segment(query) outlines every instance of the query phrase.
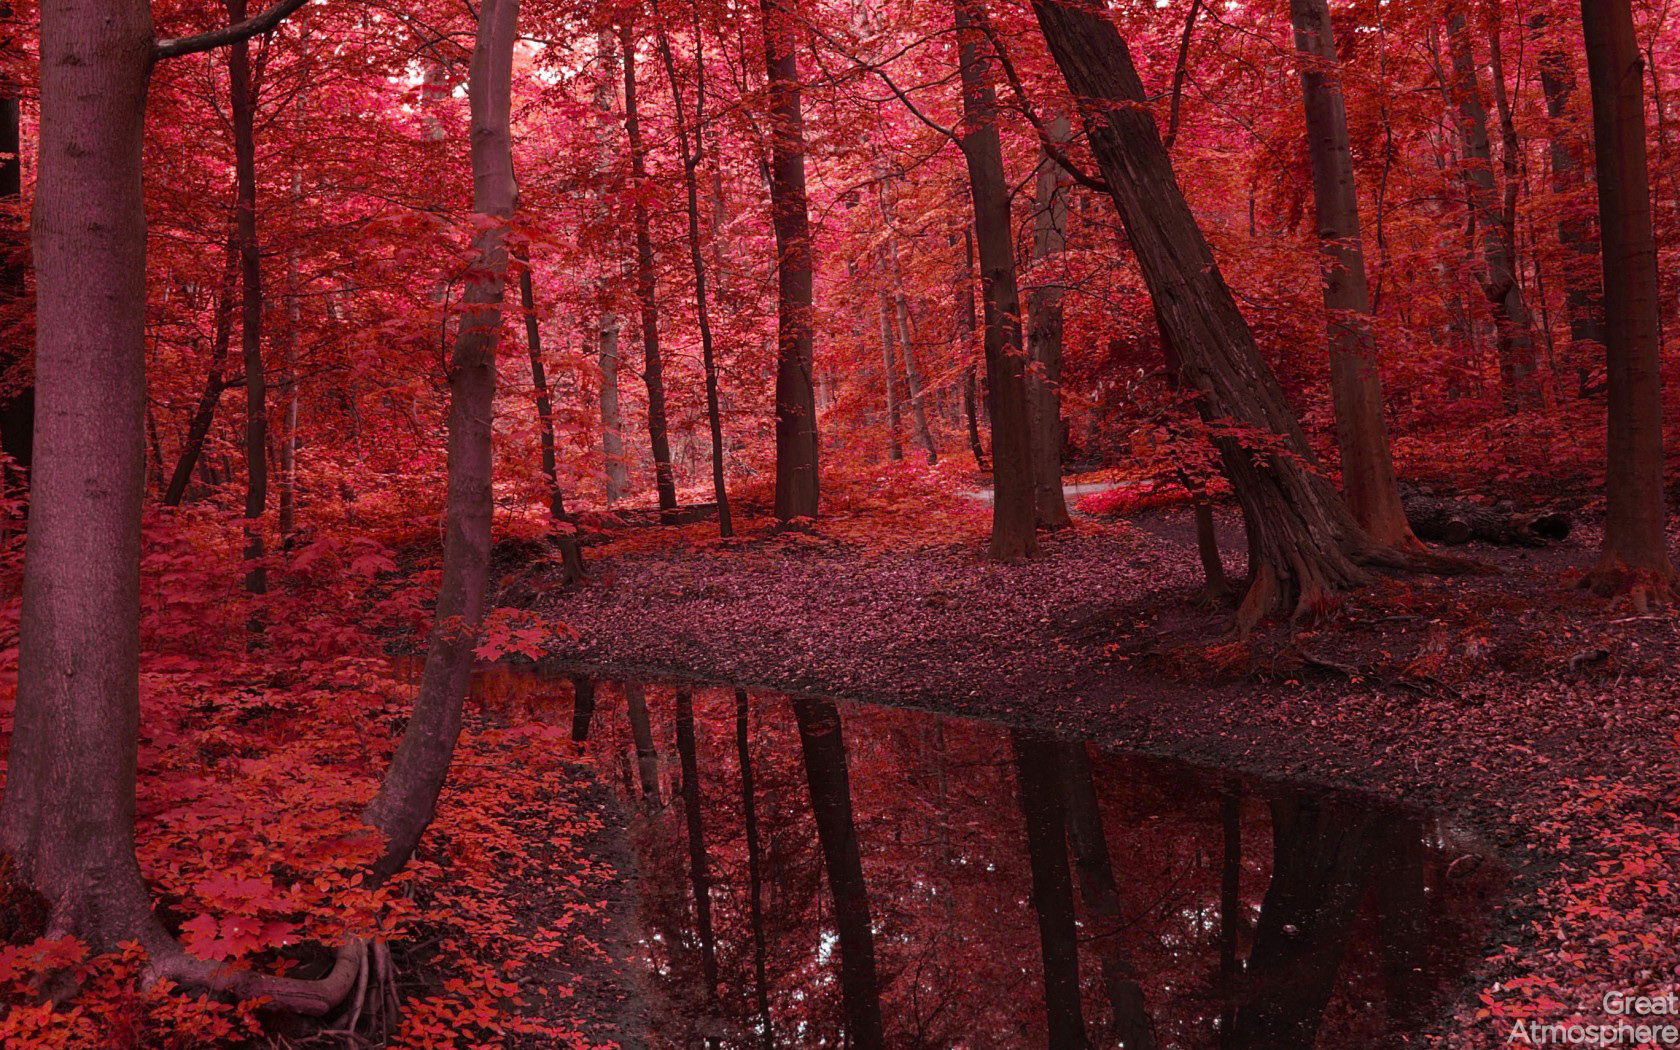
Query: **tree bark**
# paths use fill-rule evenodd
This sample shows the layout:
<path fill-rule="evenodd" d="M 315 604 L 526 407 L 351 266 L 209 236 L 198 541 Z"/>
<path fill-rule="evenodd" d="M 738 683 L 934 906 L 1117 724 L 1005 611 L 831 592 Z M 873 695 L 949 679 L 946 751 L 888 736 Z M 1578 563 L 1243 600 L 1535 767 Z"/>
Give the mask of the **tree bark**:
<path fill-rule="evenodd" d="M 1383 398 L 1363 255 L 1357 195 L 1342 87 L 1340 64 L 1327 0 L 1290 0 L 1296 46 L 1302 57 L 1301 76 L 1313 180 L 1337 440 L 1341 457 L 1344 497 L 1355 521 L 1378 542 L 1399 548 L 1421 548 L 1410 528 L 1401 504 L 1383 411 Z"/>
<path fill-rule="evenodd" d="M 31 462 L 34 418 L 34 389 L 29 345 L 13 334 L 21 329 L 14 320 L 0 345 L 0 423 L 0 448 L 17 468 L 27 471 Z M 0 153 L 9 155 L 9 159 L 0 158 L 0 205 L 13 206 L 21 196 L 20 111 L 15 86 L 5 85 L 0 96 Z M 26 231 L 8 224 L 0 234 L 0 311 L 15 311 L 25 295 L 25 269 L 23 256 L 27 249 Z M 7 487 L 15 487 L 22 479 L 8 472 Z M 10 5 L 0 5 L 0 12 L 10 19 Z"/>
<path fill-rule="evenodd" d="M 889 250 L 894 262 L 896 291 L 894 297 L 896 319 L 903 353 L 907 390 L 918 441 L 924 448 L 929 466 L 938 462 L 938 448 L 929 423 L 926 407 L 924 386 L 915 359 L 914 321 L 909 306 L 909 300 L 903 289 L 902 277 L 898 276 L 897 249 L 894 243 Z"/>
<path fill-rule="evenodd" d="M 779 522 L 818 516 L 818 437 L 813 379 L 813 259 L 807 203 L 804 142 L 794 7 L 797 0 L 761 0 L 770 105 L 771 141 L 770 185 L 772 220 L 777 244 L 778 319 L 776 400 L 776 483 L 774 512 Z"/>
<path fill-rule="evenodd" d="M 1600 593 L 1628 591 L 1639 608 L 1651 600 L 1667 600 L 1680 582 L 1666 546 L 1661 385 L 1659 287 L 1649 188 L 1643 84 L 1644 63 L 1635 34 L 1629 0 L 1583 0 L 1582 7 L 1592 99 L 1603 266 L 1608 373 L 1606 469 L 1606 525 L 1599 559 L 1584 581 Z"/>
<path fill-rule="evenodd" d="M 645 688 L 640 682 L 626 682 L 625 687 L 627 714 L 637 758 L 638 775 L 646 809 L 656 808 L 662 803 L 658 769 L 658 756 L 645 699 Z"/>
<path fill-rule="evenodd" d="M 895 332 L 888 295 L 884 291 L 879 298 L 878 310 L 882 345 L 882 372 L 886 401 L 888 428 L 888 455 L 890 460 L 901 461 L 904 456 L 902 437 L 902 408 L 898 397 L 897 370 L 894 350 Z"/>
<path fill-rule="evenodd" d="M 245 508 L 247 545 L 243 554 L 250 565 L 246 575 L 246 591 L 261 595 L 267 591 L 266 570 L 262 563 L 265 549 L 262 520 L 266 507 L 268 481 L 266 391 L 262 346 L 263 296 L 261 260 L 256 215 L 255 151 L 254 132 L 255 101 L 252 90 L 248 39 L 240 39 L 229 48 L 230 103 L 236 160 L 236 227 L 239 244 L 242 300 L 241 335 L 247 404 L 246 437 L 247 485 Z M 246 0 L 226 0 L 231 24 L 243 21 L 247 13 Z"/>
<path fill-rule="evenodd" d="M 1063 336 L 1062 275 L 1045 276 L 1041 271 L 1027 297 L 1027 343 L 1031 362 L 1028 387 L 1037 527 L 1056 531 L 1072 525 L 1062 484 L 1063 424 L 1060 411 L 1060 382 Z M 1063 171 L 1041 147 L 1035 185 L 1035 210 L 1032 255 L 1035 269 L 1042 271 L 1055 264 L 1066 248 L 1067 188 Z M 1067 116 L 1059 114 L 1049 124 L 1050 140 L 1060 147 L 1071 139 L 1071 127 Z"/>
<path fill-rule="evenodd" d="M 597 331 L 600 378 L 599 402 L 601 418 L 606 502 L 609 506 L 622 497 L 628 486 L 628 472 L 622 434 L 622 420 L 619 397 L 619 325 L 616 315 L 608 314 L 602 317 Z"/>
<path fill-rule="evenodd" d="M 985 13 L 969 6 L 977 0 L 955 0 L 955 21 L 960 43 L 959 61 L 963 93 L 964 128 L 959 140 L 969 175 L 984 308 L 984 345 L 992 435 L 993 513 L 989 554 L 994 561 L 1016 561 L 1038 554 L 1031 432 L 1019 294 L 1016 281 L 1007 178 L 1004 169 L 989 56 L 978 23 Z"/>
<path fill-rule="evenodd" d="M 735 690 L 737 755 L 741 774 L 742 811 L 747 850 L 749 881 L 749 917 L 753 940 L 754 995 L 759 1019 L 760 1046 L 765 1050 L 770 1050 L 775 1045 L 769 1008 L 765 928 L 762 904 L 763 870 L 749 724 L 749 699 L 745 689 Z"/>
<path fill-rule="evenodd" d="M 169 507 L 179 506 L 192 479 L 192 475 L 213 422 L 216 407 L 227 385 L 224 381 L 225 368 L 231 342 L 234 296 L 239 276 L 240 254 L 237 233 L 228 238 L 226 258 L 216 303 L 210 362 L 204 388 L 189 425 L 187 434 L 163 498 L 163 505 Z"/>
<path fill-rule="evenodd" d="M 711 448 L 711 467 L 715 500 L 717 504 L 720 536 L 727 538 L 735 535 L 725 476 L 725 452 L 721 416 L 718 372 L 708 302 L 706 272 L 702 248 L 697 170 L 703 157 L 703 133 L 705 117 L 705 70 L 700 31 L 696 25 L 695 34 L 696 96 L 691 149 L 690 134 L 683 113 L 682 93 L 670 44 L 662 26 L 657 31 L 658 44 L 664 61 L 674 100 L 679 147 L 682 156 L 687 203 L 688 234 L 696 307 L 696 316 L 701 342 Z"/>
<path fill-rule="evenodd" d="M 704 824 L 699 784 L 693 699 L 691 691 L 678 688 L 676 696 L 676 739 L 681 767 L 685 822 L 689 854 L 690 879 L 695 902 L 696 928 L 701 947 L 702 975 L 708 1009 L 714 1009 L 718 992 L 718 966 L 711 904 L 709 866 L 704 837 Z"/>
<path fill-rule="evenodd" d="M 1026 832 L 1032 883 L 1031 898 L 1039 930 L 1048 1045 L 1053 1050 L 1078 1050 L 1091 1047 L 1082 1016 L 1078 960 L 1078 932 L 1068 858 L 1068 843 L 1056 741 L 1018 729 L 1011 732 Z"/>
<path fill-rule="evenodd" d="M 652 245 L 649 212 L 645 194 L 649 181 L 646 165 L 646 150 L 640 126 L 635 62 L 636 48 L 632 25 L 620 28 L 620 51 L 623 64 L 625 128 L 629 139 L 632 182 L 635 190 L 633 210 L 636 253 L 636 291 L 639 304 L 644 354 L 643 376 L 648 396 L 647 423 L 654 464 L 658 503 L 662 522 L 674 523 L 678 504 L 669 443 L 662 356 L 660 348 L 654 250 Z"/>
<path fill-rule="evenodd" d="M 1338 592 L 1367 580 L 1357 561 L 1397 561 L 1396 552 L 1377 546 L 1358 528 L 1335 491 L 1321 475 L 1299 425 L 1252 336 L 1177 185 L 1124 41 L 1102 8 L 1063 0 L 1035 0 L 1033 8 L 1055 59 L 1075 96 L 1092 102 L 1085 116 L 1093 151 L 1116 204 L 1168 338 L 1181 357 L 1183 382 L 1198 392 L 1198 408 L 1209 418 L 1238 423 L 1267 445 L 1255 454 L 1229 437 L 1218 442 L 1222 462 L 1250 528 L 1252 580 L 1236 619 L 1238 630 L 1246 630 L 1270 611 L 1292 609 L 1295 618 L 1319 616 L 1335 603 Z"/>
<path fill-rule="evenodd" d="M 482 0 L 469 74 L 474 212 L 481 218 L 448 375 L 450 394 L 443 566 L 430 642 L 413 711 L 391 766 L 363 817 L 386 837 L 383 853 L 373 866 L 376 877 L 386 878 L 404 866 L 434 814 L 461 727 L 462 710 L 484 610 L 491 545 L 493 412 L 496 381 L 496 358 L 508 266 L 507 226 L 516 211 L 517 193 L 512 166 L 510 125 L 511 77 L 519 0 Z"/>
<path fill-rule="evenodd" d="M 964 230 L 965 264 L 959 285 L 959 310 L 957 325 L 963 360 L 971 357 L 973 339 L 977 324 L 974 290 L 974 262 L 973 231 L 971 227 Z M 971 451 L 979 470 L 988 470 L 988 464 L 978 422 L 977 370 L 972 362 L 963 368 L 963 392 L 964 412 Z"/>
<path fill-rule="evenodd" d="M 847 1043 L 856 1050 L 881 1050 L 884 1040 L 870 907 L 853 816 L 846 752 L 839 713 L 831 701 L 795 697 L 792 701 L 798 727 L 811 801 L 834 910 L 841 960 L 841 983 Z"/>
<path fill-rule="evenodd" d="M 580 675 L 571 676 L 574 694 L 574 703 L 571 733 L 572 740 L 576 742 L 587 742 L 596 706 L 596 696 L 597 688 L 594 680 Z"/>
<path fill-rule="evenodd" d="M 1448 27 L 1454 94 L 1457 106 L 1466 186 L 1476 224 L 1480 227 L 1482 258 L 1481 284 L 1495 323 L 1503 398 L 1509 411 L 1541 406 L 1542 400 L 1531 318 L 1516 275 L 1513 209 L 1502 206 L 1495 179 L 1487 118 L 1462 0 L 1457 0 L 1449 12 Z"/>
<path fill-rule="evenodd" d="M 549 484 L 549 505 L 551 522 L 556 529 L 552 537 L 561 554 L 564 583 L 575 583 L 586 576 L 574 517 L 565 508 L 563 489 L 559 483 L 552 401 L 542 353 L 540 327 L 536 312 L 534 287 L 527 247 L 522 242 L 513 248 L 513 258 L 517 262 L 521 305 L 539 425 L 540 466 Z"/>

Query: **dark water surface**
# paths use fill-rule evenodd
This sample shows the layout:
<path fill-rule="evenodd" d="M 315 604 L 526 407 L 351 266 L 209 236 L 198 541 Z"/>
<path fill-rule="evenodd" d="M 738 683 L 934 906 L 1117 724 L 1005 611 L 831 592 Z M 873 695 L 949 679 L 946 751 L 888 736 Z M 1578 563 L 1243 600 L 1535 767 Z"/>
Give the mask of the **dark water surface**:
<path fill-rule="evenodd" d="M 641 975 L 652 1046 L 919 1048 L 1150 1047 L 1279 1050 L 1403 1046 L 1403 1033 L 1434 1020 L 1482 945 L 1504 876 L 1439 816 L 1384 806 L 1371 799 L 1116 753 L 980 721 L 907 710 L 708 688 L 593 680 L 496 668 L 475 678 L 474 705 L 488 714 L 571 724 L 582 757 L 621 792 L 629 818 Z"/>

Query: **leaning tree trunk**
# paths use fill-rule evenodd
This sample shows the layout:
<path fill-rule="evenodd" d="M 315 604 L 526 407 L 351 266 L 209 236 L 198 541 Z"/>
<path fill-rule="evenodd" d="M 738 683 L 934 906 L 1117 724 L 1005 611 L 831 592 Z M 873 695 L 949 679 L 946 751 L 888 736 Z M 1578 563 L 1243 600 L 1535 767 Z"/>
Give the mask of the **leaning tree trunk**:
<path fill-rule="evenodd" d="M 1584 0 L 1582 5 L 1592 99 L 1602 243 L 1608 374 L 1608 423 L 1606 457 L 1606 525 L 1600 557 L 1585 581 L 1600 592 L 1630 591 L 1637 606 L 1668 598 L 1680 580 L 1666 549 L 1661 385 L 1659 287 L 1647 164 L 1643 66 L 1628 0 Z"/>
<path fill-rule="evenodd" d="M 266 396 L 262 347 L 263 294 L 261 260 L 256 219 L 254 120 L 255 102 L 252 86 L 248 39 L 235 42 L 229 50 L 230 103 L 236 160 L 236 230 L 239 243 L 242 293 L 241 336 L 247 398 L 246 451 L 248 481 L 245 508 L 247 542 L 244 555 L 250 566 L 246 576 L 246 591 L 262 595 L 267 589 L 262 518 L 266 510 L 268 478 Z M 246 0 L 227 0 L 230 21 L 237 24 L 246 17 Z"/>
<path fill-rule="evenodd" d="M 1486 112 L 1464 12 L 1456 7 L 1449 16 L 1448 27 L 1454 86 L 1465 165 L 1464 176 L 1476 223 L 1481 227 L 1482 267 L 1481 284 L 1495 323 L 1502 391 L 1508 409 L 1535 408 L 1541 403 L 1537 355 L 1530 316 L 1517 276 L 1513 209 L 1503 207 L 1496 187 Z"/>
<path fill-rule="evenodd" d="M 1402 509 L 1383 411 L 1383 399 L 1362 249 L 1357 195 L 1336 44 L 1327 0 L 1290 0 L 1296 47 L 1303 57 L 1301 76 L 1313 180 L 1329 347 L 1331 386 L 1346 503 L 1357 523 L 1379 542 L 1402 548 L 1420 548 Z"/>
<path fill-rule="evenodd" d="M 563 491 L 559 481 L 553 407 L 542 351 L 540 325 L 536 313 L 534 283 L 526 245 L 520 244 L 513 249 L 518 266 L 520 297 L 539 426 L 540 464 L 549 486 L 550 520 L 558 530 L 552 535 L 561 555 L 563 578 L 566 583 L 578 582 L 586 577 L 575 519 L 566 509 Z"/>
<path fill-rule="evenodd" d="M 772 155 L 770 167 L 771 210 L 777 248 L 778 318 L 776 401 L 776 479 L 774 512 L 779 522 L 818 516 L 818 437 L 813 379 L 813 260 L 806 189 L 805 152 L 797 59 L 795 0 L 761 0 L 768 78 Z"/>
<path fill-rule="evenodd" d="M 237 234 L 228 238 L 226 258 L 215 308 L 211 356 L 204 388 L 189 424 L 188 431 L 163 498 L 163 506 L 178 507 L 186 492 L 214 419 L 215 410 L 226 385 L 224 374 L 231 343 L 234 292 L 239 278 L 240 256 Z"/>
<path fill-rule="evenodd" d="M 434 814 L 461 727 L 463 706 L 484 611 L 491 544 L 492 496 L 492 424 L 496 378 L 496 357 L 508 266 L 507 225 L 514 215 L 517 193 L 512 166 L 510 126 L 511 73 L 519 0 L 483 0 L 469 75 L 474 211 L 483 221 L 474 243 L 475 260 L 467 278 L 458 330 L 449 367 L 448 467 L 443 565 L 431 637 L 414 709 L 385 779 L 363 816 L 386 837 L 383 853 L 373 866 L 377 877 L 387 877 L 404 866 Z"/>
<path fill-rule="evenodd" d="M 1027 345 L 1032 366 L 1028 381 L 1028 395 L 1032 432 L 1036 517 L 1038 527 L 1055 530 L 1072 526 L 1062 482 L 1063 425 L 1060 410 L 1060 382 L 1063 336 L 1063 274 L 1038 274 L 1027 297 Z M 1036 269 L 1058 264 L 1066 246 L 1067 212 L 1067 191 L 1062 170 L 1041 147 L 1035 186 L 1035 213 L 1032 255 Z M 1058 114 L 1049 126 L 1050 139 L 1060 147 L 1072 136 L 1068 117 Z"/>
<path fill-rule="evenodd" d="M 991 421 L 994 501 L 989 554 L 996 561 L 1013 561 L 1038 554 L 1029 407 L 1019 299 L 1012 246 L 1009 188 L 1004 169 L 989 55 L 983 50 L 984 36 L 976 26 L 983 13 L 971 11 L 967 5 L 975 0 L 956 0 L 955 21 L 960 41 L 959 63 L 963 90 L 964 132 L 959 140 L 967 165 L 974 217 L 974 234 L 978 247 L 984 314 L 984 345 Z"/>
<path fill-rule="evenodd" d="M 1299 425 L 1239 310 L 1179 189 L 1124 40 L 1101 9 L 1054 0 L 1035 0 L 1033 8 L 1055 59 L 1075 96 L 1095 103 L 1085 115 L 1092 148 L 1124 224 L 1167 336 L 1181 357 L 1183 383 L 1198 392 L 1198 408 L 1210 418 L 1230 421 L 1248 429 L 1265 447 L 1252 450 L 1231 437 L 1218 442 L 1222 461 L 1250 528 L 1252 582 L 1238 614 L 1238 629 L 1246 629 L 1270 611 L 1293 609 L 1295 616 L 1316 616 L 1333 604 L 1339 591 L 1366 581 L 1358 560 L 1399 561 L 1395 552 L 1375 545 L 1353 521 L 1341 499 L 1320 473 Z"/>
<path fill-rule="evenodd" d="M 624 120 L 630 148 L 631 174 L 636 191 L 633 208 L 636 255 L 636 291 L 639 304 L 644 354 L 644 379 L 648 397 L 647 422 L 655 470 L 657 496 L 662 522 L 673 523 L 678 505 L 669 443 L 662 356 L 660 350 L 654 250 L 652 245 L 648 207 L 642 191 L 648 183 L 645 146 L 640 127 L 635 64 L 636 48 L 631 26 L 625 25 L 620 31 L 624 87 Z"/>

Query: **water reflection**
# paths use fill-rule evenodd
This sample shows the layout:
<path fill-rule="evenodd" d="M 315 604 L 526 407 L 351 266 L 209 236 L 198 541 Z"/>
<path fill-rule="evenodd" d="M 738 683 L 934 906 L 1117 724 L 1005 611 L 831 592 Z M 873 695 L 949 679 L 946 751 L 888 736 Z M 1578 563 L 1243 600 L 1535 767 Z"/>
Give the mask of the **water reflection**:
<path fill-rule="evenodd" d="M 1361 798 L 1227 776 L 965 719 L 817 700 L 492 670 L 475 680 L 476 704 L 501 716 L 571 724 L 582 754 L 621 789 L 631 812 L 637 899 L 654 1047 L 1079 1048 L 1269 1050 L 1390 1045 L 1395 1034 L 1427 1022 L 1477 946 L 1501 880 L 1493 863 L 1465 863 L 1435 818 L 1376 807 Z"/>

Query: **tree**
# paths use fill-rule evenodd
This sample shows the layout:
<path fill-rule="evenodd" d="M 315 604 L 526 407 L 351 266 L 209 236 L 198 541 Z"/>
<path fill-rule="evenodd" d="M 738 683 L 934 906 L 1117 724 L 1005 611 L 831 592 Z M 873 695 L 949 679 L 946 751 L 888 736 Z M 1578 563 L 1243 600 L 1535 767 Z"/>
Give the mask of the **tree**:
<path fill-rule="evenodd" d="M 812 321 L 814 268 L 809 222 L 805 169 L 805 152 L 793 0 L 761 0 L 771 126 L 770 195 L 777 251 L 778 322 L 776 388 L 776 470 L 775 515 L 781 522 L 818 516 L 818 435 L 813 381 L 814 349 Z"/>
<path fill-rule="evenodd" d="M 0 448 L 16 466 L 27 469 L 31 462 L 34 415 L 34 390 L 30 370 L 28 349 L 22 340 L 8 336 L 0 351 Z M 0 85 L 0 163 L 0 206 L 11 207 L 21 198 L 20 115 L 16 86 Z M 9 312 L 19 306 L 25 292 L 23 255 L 26 250 L 24 231 L 13 228 L 8 220 L 0 237 L 0 309 Z M 14 17 L 9 4 L 0 4 L 0 23 L 8 22 Z M 14 320 L 9 326 L 13 332 L 20 329 Z"/>
<path fill-rule="evenodd" d="M 1275 377 L 1260 352 L 1179 189 L 1126 44 L 1102 8 L 1076 0 L 1034 0 L 1033 9 L 1054 58 L 1082 110 L 1093 153 L 1121 217 L 1168 340 L 1181 358 L 1181 380 L 1198 395 L 1198 409 L 1207 419 L 1227 421 L 1247 430 L 1248 448 L 1234 436 L 1217 438 L 1221 459 L 1250 529 L 1251 584 L 1238 613 L 1237 625 L 1244 630 L 1273 610 L 1291 610 L 1294 618 L 1319 616 L 1335 602 L 1338 591 L 1366 581 L 1360 562 L 1397 563 L 1396 552 L 1375 544 L 1357 525 L 1323 476 Z"/>
<path fill-rule="evenodd" d="M 1346 503 L 1356 522 L 1378 542 L 1400 548 L 1420 548 L 1401 505 L 1383 412 L 1383 399 L 1364 263 L 1356 188 L 1338 54 L 1327 0 L 1290 0 L 1296 46 L 1303 59 L 1301 74 L 1322 263 L 1323 293 L 1329 341 L 1331 384 Z"/>
<path fill-rule="evenodd" d="M 956 0 L 955 19 L 959 39 L 964 125 L 958 140 L 967 165 L 982 289 L 988 408 L 992 426 L 993 513 L 989 554 L 996 561 L 1013 561 L 1036 555 L 1034 476 L 1020 300 L 1016 281 L 1009 206 L 1009 188 L 1004 169 L 991 65 L 978 24 L 984 13 L 965 0 Z"/>
<path fill-rule="evenodd" d="M 1666 546 L 1661 386 L 1659 290 L 1645 139 L 1644 63 L 1635 34 L 1629 0 L 1583 0 L 1582 8 L 1591 88 L 1603 265 L 1607 363 L 1606 524 L 1600 557 L 1585 581 L 1600 592 L 1628 591 L 1639 608 L 1651 600 L 1666 600 L 1680 583 Z"/>
<path fill-rule="evenodd" d="M 260 243 L 256 215 L 255 132 L 254 128 L 256 101 L 253 86 L 248 37 L 232 42 L 228 54 L 231 117 L 236 158 L 235 226 L 240 258 L 241 311 L 241 343 L 247 404 L 246 433 L 247 487 L 245 507 L 247 544 L 244 556 L 250 565 L 245 584 L 251 594 L 264 594 L 267 589 L 267 573 L 262 561 L 265 549 L 262 520 L 267 506 L 268 472 L 268 439 L 265 377 L 262 344 L 264 301 Z M 226 0 L 230 22 L 237 24 L 245 19 L 247 0 Z"/>
<path fill-rule="evenodd" d="M 1028 388 L 1037 525 L 1051 530 L 1071 526 L 1062 481 L 1063 423 L 1060 412 L 1060 378 L 1063 348 L 1063 276 L 1038 276 L 1028 295 L 1027 353 L 1031 361 Z M 1065 174 L 1042 148 L 1035 183 L 1034 229 L 1032 247 L 1035 267 L 1054 265 L 1065 250 L 1067 237 L 1067 190 Z M 1071 134 L 1070 121 L 1060 113 L 1050 122 L 1049 135 L 1058 148 L 1064 147 Z"/>

